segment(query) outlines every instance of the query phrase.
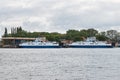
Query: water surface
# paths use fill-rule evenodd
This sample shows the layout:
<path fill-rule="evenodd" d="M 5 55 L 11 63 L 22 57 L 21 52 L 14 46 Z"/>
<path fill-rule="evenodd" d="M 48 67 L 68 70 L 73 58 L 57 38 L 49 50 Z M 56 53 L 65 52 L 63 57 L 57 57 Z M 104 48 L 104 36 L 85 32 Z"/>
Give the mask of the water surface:
<path fill-rule="evenodd" d="M 120 80 L 120 50 L 119 48 L 107 49 L 82 49 L 78 48 L 76 49 L 67 48 L 63 49 L 0 49 L 0 80 Z"/>

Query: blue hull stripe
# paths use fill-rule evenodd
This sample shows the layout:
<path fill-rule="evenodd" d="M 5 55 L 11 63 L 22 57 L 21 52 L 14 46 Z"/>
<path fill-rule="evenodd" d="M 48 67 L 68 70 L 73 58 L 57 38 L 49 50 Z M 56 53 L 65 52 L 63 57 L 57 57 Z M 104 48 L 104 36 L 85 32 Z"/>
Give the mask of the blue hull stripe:
<path fill-rule="evenodd" d="M 71 48 L 113 48 L 113 46 L 102 46 L 104 45 L 100 46 L 81 46 L 77 45 L 79 46 L 75 45 L 72 45 L 68 47 Z M 18 46 L 21 48 L 62 48 L 59 46 Z"/>
<path fill-rule="evenodd" d="M 61 48 L 58 46 L 18 46 L 21 48 Z"/>
<path fill-rule="evenodd" d="M 72 45 L 68 47 L 73 48 L 113 48 L 113 46 L 102 46 L 104 45 L 98 46 L 80 46 Z"/>

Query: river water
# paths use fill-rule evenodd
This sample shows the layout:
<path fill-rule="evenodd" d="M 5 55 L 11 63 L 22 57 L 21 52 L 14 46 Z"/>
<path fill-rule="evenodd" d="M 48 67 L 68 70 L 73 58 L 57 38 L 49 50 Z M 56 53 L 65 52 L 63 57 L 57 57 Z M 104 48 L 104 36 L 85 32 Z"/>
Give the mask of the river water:
<path fill-rule="evenodd" d="M 59 49 L 0 49 L 0 80 L 120 80 L 120 48 L 104 49 L 82 49 L 78 48 L 76 49 L 68 48 L 63 48 Z"/>

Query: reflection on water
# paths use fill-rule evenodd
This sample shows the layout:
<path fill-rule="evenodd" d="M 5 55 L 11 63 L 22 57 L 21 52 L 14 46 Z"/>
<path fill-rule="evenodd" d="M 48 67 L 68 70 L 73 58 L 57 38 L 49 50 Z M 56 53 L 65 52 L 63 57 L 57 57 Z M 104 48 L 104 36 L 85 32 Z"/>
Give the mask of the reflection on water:
<path fill-rule="evenodd" d="M 113 49 L 0 49 L 0 80 L 119 80 L 120 78 L 120 52 L 119 54 L 120 49 L 119 48 L 115 48 Z"/>

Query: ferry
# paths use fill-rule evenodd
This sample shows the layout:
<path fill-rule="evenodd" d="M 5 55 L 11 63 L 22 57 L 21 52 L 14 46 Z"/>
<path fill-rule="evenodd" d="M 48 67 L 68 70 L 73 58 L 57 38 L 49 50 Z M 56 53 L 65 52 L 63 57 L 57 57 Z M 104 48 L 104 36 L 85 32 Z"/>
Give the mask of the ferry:
<path fill-rule="evenodd" d="M 19 47 L 22 48 L 60 48 L 58 43 L 56 42 L 43 41 L 41 38 L 36 38 L 34 41 L 30 42 L 26 42 L 19 44 Z"/>
<path fill-rule="evenodd" d="M 71 48 L 113 48 L 112 44 L 108 43 L 105 41 L 98 41 L 97 42 L 96 37 L 89 37 L 84 41 L 74 42 L 70 44 L 67 45 Z"/>

